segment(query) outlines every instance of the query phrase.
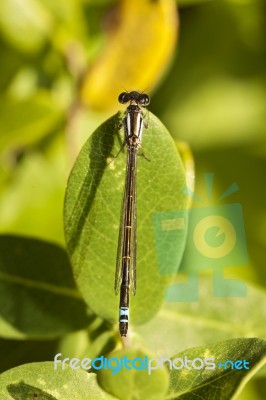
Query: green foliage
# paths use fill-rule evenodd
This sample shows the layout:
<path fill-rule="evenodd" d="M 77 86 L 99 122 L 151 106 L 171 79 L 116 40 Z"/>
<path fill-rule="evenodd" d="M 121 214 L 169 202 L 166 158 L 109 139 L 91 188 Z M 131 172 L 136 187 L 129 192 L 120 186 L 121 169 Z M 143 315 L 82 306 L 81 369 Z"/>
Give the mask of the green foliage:
<path fill-rule="evenodd" d="M 1 99 L 0 108 L 0 127 L 2 134 L 0 140 L 0 147 L 5 147 L 5 151 L 13 147 L 22 147 L 30 145 L 46 136 L 49 131 L 53 130 L 56 125 L 60 120 L 61 115 L 55 103 L 46 95 L 40 95 L 20 102 L 12 100 L 8 97 Z"/>
<path fill-rule="evenodd" d="M 11 236 L 0 236 L 0 245 L 1 260 L 0 265 L 0 283 L 1 287 L 0 294 L 1 313 L 0 322 L 0 337 L 20 339 L 43 338 L 60 336 L 74 330 L 86 327 L 89 322 L 86 312 L 86 308 L 76 289 L 68 259 L 64 250 L 57 246 L 33 239 Z"/>

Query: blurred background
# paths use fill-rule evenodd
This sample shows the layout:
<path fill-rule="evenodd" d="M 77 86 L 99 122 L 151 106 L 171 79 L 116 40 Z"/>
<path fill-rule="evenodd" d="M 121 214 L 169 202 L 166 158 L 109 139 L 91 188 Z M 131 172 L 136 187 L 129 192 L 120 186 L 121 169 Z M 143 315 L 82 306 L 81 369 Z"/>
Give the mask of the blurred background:
<path fill-rule="evenodd" d="M 214 173 L 214 185 L 211 204 L 235 181 L 240 189 L 228 199 L 228 203 L 240 203 L 243 211 L 249 258 L 249 264 L 237 269 L 234 275 L 266 286 L 265 262 L 266 256 L 266 192 L 265 183 L 266 161 L 266 48 L 265 43 L 266 5 L 264 0 L 182 0 L 178 4 L 171 0 L 143 1 L 87 0 L 0 0 L 0 11 L 0 231 L 42 238 L 64 245 L 63 224 L 63 200 L 68 174 L 81 146 L 97 126 L 120 108 L 116 98 L 121 91 L 135 89 L 144 90 L 151 95 L 150 110 L 162 120 L 175 140 L 188 142 L 195 160 L 196 182 L 196 193 L 207 201 L 204 173 Z M 263 399 L 263 379 L 249 385 L 242 398 Z"/>

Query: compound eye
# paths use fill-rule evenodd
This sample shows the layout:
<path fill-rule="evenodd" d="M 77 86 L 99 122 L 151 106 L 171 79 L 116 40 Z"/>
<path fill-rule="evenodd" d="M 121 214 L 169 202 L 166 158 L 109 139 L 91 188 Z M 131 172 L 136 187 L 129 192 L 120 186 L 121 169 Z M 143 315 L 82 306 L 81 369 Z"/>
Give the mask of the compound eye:
<path fill-rule="evenodd" d="M 150 101 L 150 99 L 148 95 L 146 94 L 140 94 L 138 101 L 141 105 L 145 106 L 149 105 Z"/>
<path fill-rule="evenodd" d="M 125 92 L 123 92 L 119 95 L 118 100 L 121 104 L 123 104 L 127 103 L 130 99 L 129 93 Z"/>

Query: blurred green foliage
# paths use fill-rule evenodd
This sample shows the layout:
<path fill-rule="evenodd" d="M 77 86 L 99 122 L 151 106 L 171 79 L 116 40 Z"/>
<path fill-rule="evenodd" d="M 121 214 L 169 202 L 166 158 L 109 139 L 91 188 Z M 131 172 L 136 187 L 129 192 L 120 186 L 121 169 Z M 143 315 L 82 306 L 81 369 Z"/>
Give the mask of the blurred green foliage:
<path fill-rule="evenodd" d="M 117 1 L 61 0 L 0 0 L 0 221 L 0 232 L 27 235 L 64 244 L 62 215 L 64 192 L 68 174 L 82 144 L 93 131 L 113 111 L 99 112 L 77 106 L 79 87 L 83 74 L 101 54 L 104 44 L 108 41 L 107 28 L 116 14 Z M 266 52 L 265 42 L 266 9 L 264 0 L 179 0 L 180 36 L 173 63 L 152 95 L 150 110 L 162 120 L 176 140 L 188 141 L 192 149 L 196 167 L 196 192 L 205 197 L 204 172 L 215 172 L 215 192 L 211 204 L 228 187 L 235 181 L 240 189 L 227 202 L 239 202 L 243 208 L 250 265 L 243 267 L 234 275 L 266 285 L 265 263 L 266 255 L 266 189 L 265 185 L 266 153 L 266 74 L 265 66 Z M 249 397 L 243 393 L 243 400 L 264 398 L 263 389 L 263 379 L 249 390 Z M 140 74 L 145 66 L 136 64 Z M 136 41 L 144 40 L 141 36 L 136 35 Z M 26 357 L 22 354 L 21 359 L 26 362 Z M 4 365 L 10 365 L 8 359 Z"/>
<path fill-rule="evenodd" d="M 230 1 L 207 2 L 203 5 L 181 9 L 181 30 L 178 56 L 160 91 L 153 97 L 152 108 L 161 118 L 175 138 L 187 140 L 191 146 L 195 160 L 196 172 L 196 192 L 204 198 L 205 193 L 204 172 L 215 172 L 215 191 L 211 204 L 235 181 L 239 187 L 239 192 L 231 196 L 226 202 L 239 202 L 243 208 L 251 270 L 243 272 L 259 282 L 266 283 L 266 276 L 264 271 L 266 251 L 265 231 L 266 211 L 266 189 L 263 183 L 266 166 L 266 73 L 265 68 L 266 50 L 264 42 L 265 18 L 265 3 L 261 1 Z"/>

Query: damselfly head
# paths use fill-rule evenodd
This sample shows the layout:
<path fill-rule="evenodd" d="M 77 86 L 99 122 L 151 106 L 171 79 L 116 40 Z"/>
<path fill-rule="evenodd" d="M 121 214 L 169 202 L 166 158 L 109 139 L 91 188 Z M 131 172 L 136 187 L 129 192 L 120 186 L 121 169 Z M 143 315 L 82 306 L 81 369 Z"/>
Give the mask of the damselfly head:
<path fill-rule="evenodd" d="M 131 101 L 134 101 L 142 106 L 146 106 L 150 103 L 150 99 L 148 95 L 144 93 L 140 93 L 136 91 L 133 91 L 129 92 L 123 92 L 119 95 L 118 100 L 120 103 L 124 104 Z"/>

